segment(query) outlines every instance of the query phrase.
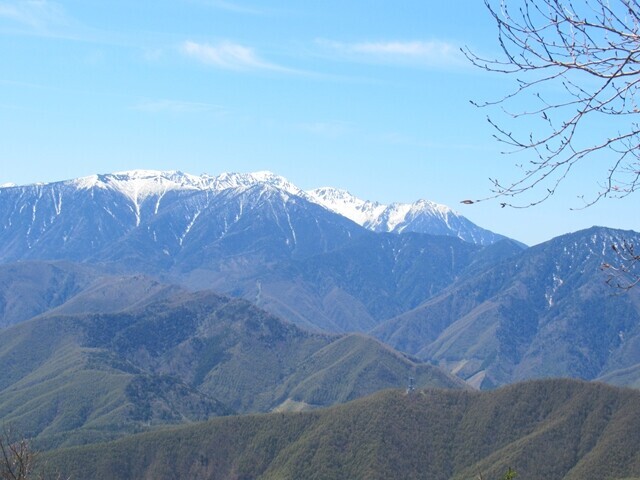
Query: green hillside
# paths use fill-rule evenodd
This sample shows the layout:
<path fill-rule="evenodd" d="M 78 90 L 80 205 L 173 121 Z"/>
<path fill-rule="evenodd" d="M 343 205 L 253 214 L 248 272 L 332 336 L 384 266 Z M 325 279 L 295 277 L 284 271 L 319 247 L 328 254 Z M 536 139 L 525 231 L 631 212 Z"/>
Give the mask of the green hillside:
<path fill-rule="evenodd" d="M 188 423 L 230 413 L 265 412 L 274 409 L 308 409 L 348 401 L 386 388 L 406 386 L 408 377 L 414 377 L 418 386 L 464 388 L 462 381 L 432 366 L 413 361 L 370 338 L 360 335 L 340 336 L 309 333 L 281 321 L 245 301 L 232 299 L 205 292 L 189 294 L 179 291 L 163 301 L 116 313 L 42 316 L 0 331 L 0 420 L 33 439 L 39 449 L 101 441 L 170 424 Z"/>
<path fill-rule="evenodd" d="M 50 453 L 47 458 L 49 463 L 74 478 L 111 479 L 164 479 L 187 478 L 210 479 L 369 479 L 401 479 L 472 480 L 482 471 L 485 478 L 498 478 L 509 467 L 516 468 L 520 478 L 531 480 L 597 480 L 634 478 L 640 474 L 640 392 L 569 380 L 548 380 L 523 383 L 492 392 L 428 390 L 408 395 L 402 391 L 385 391 L 350 403 L 312 412 L 223 417 L 203 423 L 133 436 L 108 444 L 74 448 Z"/>

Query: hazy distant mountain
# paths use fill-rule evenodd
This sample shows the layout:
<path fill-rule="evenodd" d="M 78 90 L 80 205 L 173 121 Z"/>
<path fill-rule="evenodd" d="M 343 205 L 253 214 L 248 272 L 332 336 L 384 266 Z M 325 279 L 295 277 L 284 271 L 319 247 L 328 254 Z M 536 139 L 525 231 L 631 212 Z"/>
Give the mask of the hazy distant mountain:
<path fill-rule="evenodd" d="M 603 377 L 621 384 L 639 385 L 640 376 L 640 290 L 620 291 L 606 285 L 606 273 L 601 271 L 602 262 L 614 263 L 618 261 L 610 245 L 625 240 L 640 244 L 640 234 L 595 227 L 590 229 L 562 236 L 528 249 L 483 271 L 462 277 L 443 292 L 417 308 L 383 324 L 374 331 L 377 337 L 399 349 L 438 363 L 474 384 L 485 388 L 531 378 L 559 376 L 588 379 Z"/>
<path fill-rule="evenodd" d="M 410 395 L 397 391 L 389 391 L 326 410 L 310 413 L 217 418 L 209 422 L 131 437 L 109 444 L 75 448 L 48 455 L 47 460 L 72 478 L 113 479 L 153 479 L 194 478 L 227 480 L 236 479 L 329 479 L 380 480 L 395 479 L 466 480 L 479 477 L 497 479 L 510 467 L 518 471 L 518 478 L 530 480 L 591 480 L 640 478 L 640 392 L 568 380 L 554 380 L 525 383 L 490 392 L 428 390 Z"/>
<path fill-rule="evenodd" d="M 343 247 L 330 252 L 282 264 L 260 278 L 259 292 L 255 285 L 248 284 L 245 296 L 268 310 L 301 324 L 331 331 L 367 331 L 384 321 L 411 309 L 440 292 L 465 272 L 493 264 L 499 258 L 505 258 L 523 250 L 518 244 L 505 241 L 484 248 L 449 236 L 438 236 L 410 233 L 399 235 L 386 233 L 362 236 Z M 249 295 L 253 290 L 255 297 Z"/>
<path fill-rule="evenodd" d="M 505 238 L 505 237 L 479 227 L 447 206 L 439 204 L 426 200 L 419 200 L 411 204 L 394 203 L 390 205 L 385 205 L 375 202 L 360 199 L 343 190 L 328 187 L 324 187 L 306 192 L 307 197 L 333 211 L 350 219 L 368 229 L 377 232 L 391 232 L 396 233 L 413 232 L 453 236 L 469 242 L 481 245 L 488 245 Z"/>
<path fill-rule="evenodd" d="M 162 301 L 154 298 L 119 312 L 60 314 L 43 315 L 0 331 L 0 418 L 28 436 L 36 438 L 41 447 L 99 441 L 169 423 L 186 423 L 232 412 L 254 412 L 319 407 L 347 401 L 385 388 L 406 386 L 408 377 L 416 378 L 416 385 L 463 389 L 464 382 L 439 369 L 410 359 L 368 337 L 357 335 L 338 336 L 305 332 L 268 314 L 245 301 L 230 299 L 206 292 L 191 294 L 174 288 L 166 291 Z"/>
<path fill-rule="evenodd" d="M 143 275 L 110 275 L 91 265 L 59 261 L 26 261 L 0 265 L 0 329 L 32 318 L 38 315 L 55 313 L 64 314 L 93 312 L 98 313 L 115 312 L 170 295 L 179 288 L 160 283 L 156 280 Z"/>
<path fill-rule="evenodd" d="M 473 259 L 480 246 L 451 237 L 442 241 L 429 236 L 381 236 L 326 208 L 310 201 L 311 197 L 283 178 L 267 172 L 198 177 L 178 172 L 133 171 L 106 175 L 98 175 L 52 184 L 0 188 L 0 263 L 27 260 L 61 260 L 89 263 L 112 272 L 153 274 L 195 288 L 212 288 L 224 293 L 244 297 L 285 318 L 308 327 L 333 331 L 366 331 L 384 320 L 414 307 L 448 285 Z M 440 217 L 454 223 L 452 212 Z M 434 227 L 434 233 L 447 233 Z"/>

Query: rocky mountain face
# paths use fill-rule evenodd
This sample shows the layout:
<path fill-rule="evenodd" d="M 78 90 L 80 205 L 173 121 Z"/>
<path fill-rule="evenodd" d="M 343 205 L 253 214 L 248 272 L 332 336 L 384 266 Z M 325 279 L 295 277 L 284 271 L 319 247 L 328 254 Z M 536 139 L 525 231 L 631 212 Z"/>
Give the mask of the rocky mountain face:
<path fill-rule="evenodd" d="M 176 172 L 132 171 L 113 174 L 98 175 L 62 182 L 0 188 L 0 260 L 4 262 L 26 259 L 62 259 L 97 262 L 120 259 L 114 251 L 123 250 L 121 257 L 135 253 L 144 254 L 165 267 L 180 262 L 180 256 L 189 257 L 191 251 L 206 247 L 232 254 L 246 247 L 260 248 L 272 255 L 289 254 L 298 257 L 328 251 L 344 243 L 346 238 L 363 233 L 344 217 L 375 231 L 414 232 L 455 236 L 480 245 L 492 243 L 502 237 L 481 229 L 446 207 L 422 200 L 410 206 L 396 204 L 386 207 L 358 200 L 344 192 L 341 204 L 324 189 L 306 193 L 283 178 L 267 172 L 197 176 Z M 361 209 L 364 216 L 360 217 L 341 207 L 350 201 L 360 202 L 354 211 Z"/>
<path fill-rule="evenodd" d="M 177 172 L 157 172 L 135 171 L 109 175 L 98 175 L 65 182 L 0 189 L 0 260 L 6 262 L 27 259 L 63 259 L 75 261 L 102 262 L 133 261 L 139 265 L 166 269 L 190 258 L 195 250 L 203 256 L 208 252 L 231 256 L 248 249 L 255 250 L 269 258 L 309 255 L 334 248 L 361 230 L 351 222 L 294 194 L 297 190 L 284 179 L 268 173 L 246 174 L 227 174 L 216 177 L 197 177 Z"/>

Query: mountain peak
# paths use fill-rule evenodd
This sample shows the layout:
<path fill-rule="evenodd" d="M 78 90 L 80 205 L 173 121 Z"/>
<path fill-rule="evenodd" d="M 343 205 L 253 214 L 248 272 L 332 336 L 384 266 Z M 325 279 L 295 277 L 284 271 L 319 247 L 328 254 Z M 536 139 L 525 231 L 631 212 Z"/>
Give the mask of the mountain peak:
<path fill-rule="evenodd" d="M 504 238 L 477 226 L 447 206 L 423 199 L 410 203 L 394 203 L 386 205 L 356 197 L 347 191 L 328 187 L 324 187 L 305 192 L 306 197 L 311 201 L 319 204 L 332 211 L 348 218 L 366 228 L 378 232 L 415 232 L 454 236 L 469 242 L 485 245 Z"/>
<path fill-rule="evenodd" d="M 244 189 L 258 185 L 266 185 L 286 192 L 293 195 L 299 195 L 303 192 L 299 188 L 285 178 L 268 171 L 259 171 L 251 173 L 223 173 L 215 177 L 209 177 L 211 180 L 211 186 L 213 190 L 218 191 L 229 189 Z"/>
<path fill-rule="evenodd" d="M 305 195 L 309 200 L 345 217 L 367 228 L 380 216 L 386 207 L 376 202 L 361 199 L 353 195 L 348 191 L 331 187 L 322 187 L 307 191 L 306 190 Z"/>

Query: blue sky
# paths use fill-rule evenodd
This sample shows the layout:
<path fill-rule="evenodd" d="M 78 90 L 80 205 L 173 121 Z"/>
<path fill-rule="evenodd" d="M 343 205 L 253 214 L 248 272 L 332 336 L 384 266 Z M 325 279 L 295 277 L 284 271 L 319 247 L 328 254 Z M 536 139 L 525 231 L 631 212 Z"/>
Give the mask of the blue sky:
<path fill-rule="evenodd" d="M 578 194 L 593 192 L 606 169 L 605 162 L 594 161 L 571 177 L 559 194 L 541 206 L 524 210 L 501 209 L 496 201 L 465 207 L 460 200 L 488 196 L 491 177 L 511 178 L 525 158 L 501 155 L 485 117 L 491 112 L 473 107 L 468 100 L 495 99 L 512 88 L 512 79 L 477 71 L 458 51 L 464 45 L 487 55 L 497 51 L 495 28 L 482 2 L 433 2 L 421 0 L 310 0 L 303 2 L 268 0 L 159 0 L 152 2 L 85 0 L 0 1 L 0 182 L 27 183 L 56 181 L 91 174 L 142 168 L 216 174 L 226 171 L 272 170 L 306 189 L 329 185 L 347 189 L 359 197 L 386 202 L 408 202 L 423 198 L 450 205 L 480 225 L 531 244 L 596 224 L 640 230 L 634 199 L 605 201 L 583 211 L 569 210 L 581 206 Z"/>

